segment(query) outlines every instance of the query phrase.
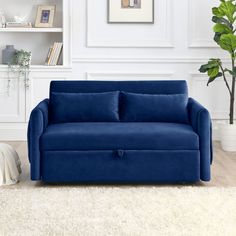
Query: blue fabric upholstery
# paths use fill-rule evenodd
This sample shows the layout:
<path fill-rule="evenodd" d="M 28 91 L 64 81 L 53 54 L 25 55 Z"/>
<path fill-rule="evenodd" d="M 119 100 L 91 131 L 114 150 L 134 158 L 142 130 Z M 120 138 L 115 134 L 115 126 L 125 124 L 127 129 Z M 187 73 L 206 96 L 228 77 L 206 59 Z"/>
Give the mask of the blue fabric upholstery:
<path fill-rule="evenodd" d="M 169 122 L 184 123 L 188 123 L 188 115 L 187 108 L 188 98 L 187 94 L 158 95 L 127 93 L 122 91 L 121 96 L 121 120 L 127 122 Z"/>
<path fill-rule="evenodd" d="M 188 94 L 188 90 L 186 81 L 52 81 L 50 87 L 50 93 L 56 92 L 61 93 L 96 93 L 116 91 L 121 91 L 133 93 L 154 94 Z"/>
<path fill-rule="evenodd" d="M 28 124 L 28 134 L 27 132 L 28 140 L 28 152 L 29 158 L 31 165 L 31 179 L 33 180 L 37 180 L 41 179 L 41 174 L 40 167 L 41 163 L 40 152 L 40 138 L 42 135 L 48 124 L 48 113 L 49 99 L 45 99 L 35 107 L 32 111 L 30 116 L 30 120 Z"/>
<path fill-rule="evenodd" d="M 213 156 L 212 149 L 212 135 L 211 122 L 210 115 L 207 109 L 206 109 L 196 101 L 194 99 L 190 98 L 189 99 L 189 103 L 188 105 L 190 121 L 193 128 L 196 133 L 198 134 L 199 138 L 200 159 L 201 173 L 201 179 L 205 181 L 209 181 L 211 176 L 210 167 L 210 165 L 212 161 Z"/>
<path fill-rule="evenodd" d="M 95 121 L 99 122 L 110 122 L 119 121 L 119 115 L 118 111 L 119 107 L 119 92 L 107 92 L 105 93 L 51 93 L 50 102 L 50 115 L 51 119 L 49 120 L 53 123 L 72 122 L 91 122 Z"/>
<path fill-rule="evenodd" d="M 69 123 L 49 125 L 42 136 L 41 141 L 41 149 L 44 150 L 120 150 L 118 149 L 127 150 L 199 150 L 199 144 L 198 135 L 195 133 L 190 125 L 173 123 L 140 123 L 136 122 L 132 123 L 117 122 L 103 123 L 95 122 L 97 123 Z"/>
<path fill-rule="evenodd" d="M 32 110 L 28 127 L 28 141 L 29 157 L 31 168 L 31 179 L 49 182 L 107 183 L 147 183 L 170 182 L 195 182 L 201 180 L 210 181 L 210 164 L 212 160 L 212 152 L 211 121 L 208 111 L 193 99 L 189 98 L 187 107 L 189 118 L 189 124 L 158 122 L 77 122 L 53 124 L 50 115 L 53 108 L 47 98 Z M 69 81 L 53 81 L 50 87 L 50 96 L 54 93 L 99 93 L 121 91 L 131 93 L 156 94 L 188 94 L 186 81 Z"/>
<path fill-rule="evenodd" d="M 167 183 L 197 182 L 200 178 L 200 165 L 199 150 L 178 150 L 174 151 L 162 150 L 125 150 L 123 157 L 118 156 L 117 151 L 108 150 L 94 151 L 88 150 L 90 151 L 48 151 L 42 152 L 42 180 L 46 182 L 59 183 L 63 182 L 80 183 L 99 184 L 103 183 L 112 184 L 116 183 L 121 184 L 144 184 Z"/>

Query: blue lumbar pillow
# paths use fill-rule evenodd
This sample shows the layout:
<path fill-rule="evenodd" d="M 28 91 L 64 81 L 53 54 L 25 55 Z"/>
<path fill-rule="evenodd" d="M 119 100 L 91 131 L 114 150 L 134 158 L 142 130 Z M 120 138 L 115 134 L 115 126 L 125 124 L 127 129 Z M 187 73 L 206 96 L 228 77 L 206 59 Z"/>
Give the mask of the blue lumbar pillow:
<path fill-rule="evenodd" d="M 184 123 L 188 123 L 188 114 L 187 110 L 188 96 L 183 94 L 165 95 L 136 94 L 134 93 L 121 92 L 121 105 L 120 103 L 121 111 L 121 121 L 128 122 L 171 122 Z"/>
<path fill-rule="evenodd" d="M 50 119 L 52 123 L 71 122 L 114 122 L 119 121 L 119 92 L 106 92 L 104 93 L 51 93 L 50 100 Z"/>

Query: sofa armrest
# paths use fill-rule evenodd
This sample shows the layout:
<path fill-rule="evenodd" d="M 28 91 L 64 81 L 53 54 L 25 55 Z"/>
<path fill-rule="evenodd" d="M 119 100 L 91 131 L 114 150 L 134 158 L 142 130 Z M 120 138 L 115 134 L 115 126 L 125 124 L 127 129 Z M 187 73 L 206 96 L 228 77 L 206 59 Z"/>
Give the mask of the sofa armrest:
<path fill-rule="evenodd" d="M 200 160 L 200 167 L 201 171 L 200 175 L 202 180 L 207 181 L 211 180 L 210 179 L 210 165 L 212 162 L 213 155 L 212 146 L 212 125 L 210 115 L 207 109 L 205 108 L 199 103 L 192 98 L 189 98 L 188 104 L 188 108 L 189 116 L 190 123 L 194 130 L 198 135 L 199 136 Z"/>
<path fill-rule="evenodd" d="M 49 99 L 46 99 L 41 102 L 32 110 L 29 121 L 28 126 L 27 138 L 28 140 L 28 153 L 29 159 L 31 166 L 31 179 L 34 180 L 39 180 L 41 179 L 40 162 L 40 138 L 48 124 L 48 113 Z"/>

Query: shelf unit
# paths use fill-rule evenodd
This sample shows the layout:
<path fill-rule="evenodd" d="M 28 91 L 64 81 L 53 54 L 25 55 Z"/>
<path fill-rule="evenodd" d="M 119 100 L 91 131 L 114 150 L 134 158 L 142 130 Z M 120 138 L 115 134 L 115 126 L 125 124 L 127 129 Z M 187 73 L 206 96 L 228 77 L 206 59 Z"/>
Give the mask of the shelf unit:
<path fill-rule="evenodd" d="M 38 5 L 56 5 L 56 11 L 54 19 L 54 24 L 52 28 L 0 28 L 0 67 L 4 69 L 4 66 L 1 66 L 2 60 L 2 55 L 1 51 L 5 48 L 6 45 L 14 45 L 16 49 L 20 50 L 21 49 L 32 52 L 32 67 L 36 66 L 52 68 L 51 66 L 44 66 L 48 51 L 50 46 L 52 46 L 54 42 L 63 42 L 63 48 L 60 65 L 58 65 L 58 68 L 64 67 L 66 68 L 71 65 L 71 52 L 70 21 L 70 12 L 71 0 L 24 0 L 23 4 L 18 0 L 11 0 L 7 1 L 3 0 L 0 0 L 0 8 L 4 10 L 7 21 L 13 21 L 15 15 L 22 14 L 19 16 L 25 16 L 25 20 L 34 24 L 36 16 L 37 10 Z"/>
<path fill-rule="evenodd" d="M 63 32 L 63 28 L 59 28 L 60 27 L 56 28 L 0 28 L 0 32 L 18 32 L 27 33 L 31 32 L 38 33 L 48 33 L 52 32 L 52 33 L 56 32 L 60 33 L 58 32 Z"/>
<path fill-rule="evenodd" d="M 25 20 L 34 24 L 38 5 L 56 5 L 56 13 L 53 28 L 0 28 L 0 108 L 0 137 L 7 137 L 16 139 L 25 139 L 28 119 L 31 111 L 39 101 L 48 96 L 49 85 L 52 80 L 66 80 L 71 78 L 71 27 L 72 0 L 0 0 L 0 8 L 4 10 L 7 21 L 13 21 L 14 16 L 19 14 L 23 17 L 26 16 Z M 32 52 L 32 63 L 30 67 L 29 83 L 27 87 L 24 80 L 19 78 L 11 73 L 9 78 L 8 66 L 2 64 L 2 50 L 7 45 L 13 45 L 18 50 L 22 49 Z M 55 42 L 63 42 L 62 64 L 55 66 L 46 66 L 45 63 L 49 48 Z"/>

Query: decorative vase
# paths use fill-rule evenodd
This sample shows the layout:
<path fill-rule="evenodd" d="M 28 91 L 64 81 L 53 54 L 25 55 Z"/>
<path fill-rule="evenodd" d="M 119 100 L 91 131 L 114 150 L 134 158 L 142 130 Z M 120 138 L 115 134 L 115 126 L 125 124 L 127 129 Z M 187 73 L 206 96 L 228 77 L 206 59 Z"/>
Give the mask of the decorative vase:
<path fill-rule="evenodd" d="M 223 150 L 231 152 L 236 152 L 236 124 L 234 125 L 226 124 L 222 124 L 221 127 L 221 143 Z"/>
<path fill-rule="evenodd" d="M 6 48 L 2 50 L 2 64 L 6 64 L 7 65 L 12 62 L 13 57 L 16 51 L 13 45 L 6 45 Z"/>

